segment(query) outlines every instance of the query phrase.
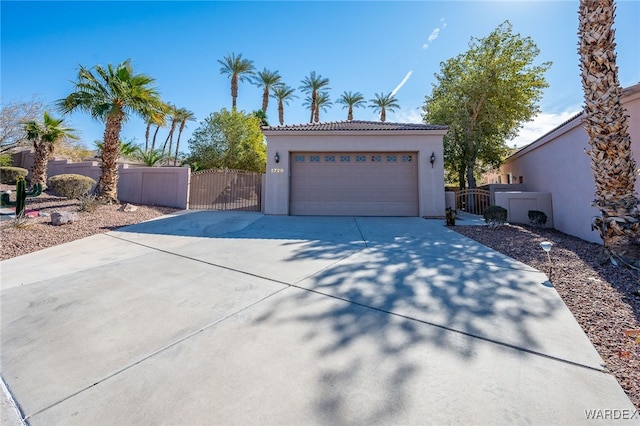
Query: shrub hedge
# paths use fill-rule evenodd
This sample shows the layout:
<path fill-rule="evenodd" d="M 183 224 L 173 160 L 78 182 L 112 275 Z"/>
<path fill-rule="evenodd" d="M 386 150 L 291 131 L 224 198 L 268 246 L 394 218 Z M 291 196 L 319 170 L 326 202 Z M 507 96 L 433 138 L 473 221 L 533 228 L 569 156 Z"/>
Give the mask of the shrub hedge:
<path fill-rule="evenodd" d="M 96 182 L 95 180 L 89 177 L 77 174 L 61 174 L 49 178 L 48 183 L 49 189 L 57 194 L 70 199 L 77 199 L 90 193 L 95 188 Z"/>
<path fill-rule="evenodd" d="M 23 168 L 17 167 L 0 167 L 0 182 L 4 184 L 15 184 L 18 178 L 21 177 L 25 178 L 28 174 L 28 170 Z"/>

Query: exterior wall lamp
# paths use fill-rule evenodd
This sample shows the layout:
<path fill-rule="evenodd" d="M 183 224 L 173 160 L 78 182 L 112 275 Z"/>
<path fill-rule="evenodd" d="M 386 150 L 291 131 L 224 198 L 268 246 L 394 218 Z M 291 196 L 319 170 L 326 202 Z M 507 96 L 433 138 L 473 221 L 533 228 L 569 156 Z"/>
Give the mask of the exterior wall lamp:
<path fill-rule="evenodd" d="M 279 163 L 280 159 L 280 157 L 278 153 L 279 152 L 276 152 L 274 158 L 275 162 L 278 163 Z"/>
<path fill-rule="evenodd" d="M 436 160 L 435 152 L 432 152 L 431 156 L 430 157 L 430 162 L 432 166 L 433 169 L 434 165 L 434 164 Z"/>

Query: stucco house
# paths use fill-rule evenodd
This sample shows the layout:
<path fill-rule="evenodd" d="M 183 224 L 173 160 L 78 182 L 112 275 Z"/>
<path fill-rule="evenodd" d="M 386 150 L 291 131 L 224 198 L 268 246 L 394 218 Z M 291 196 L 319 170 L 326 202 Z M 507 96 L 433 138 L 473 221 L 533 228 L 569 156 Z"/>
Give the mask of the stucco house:
<path fill-rule="evenodd" d="M 591 230 L 591 219 L 600 212 L 591 206 L 595 190 L 593 175 L 590 166 L 590 159 L 584 152 L 589 149 L 588 136 L 583 127 L 584 114 L 580 113 L 561 125 L 509 156 L 500 170 L 500 183 L 525 184 L 526 191 L 551 192 L 554 228 L 563 232 L 593 242 L 601 243 L 598 233 Z M 622 103 L 627 111 L 632 153 L 640 169 L 640 83 L 623 89 Z M 636 183 L 636 193 L 640 192 L 640 176 Z"/>
<path fill-rule="evenodd" d="M 267 141 L 267 166 L 264 190 L 264 213 L 270 215 L 389 216 L 443 217 L 445 212 L 443 139 L 448 127 L 426 124 L 355 121 L 349 121 L 262 127 Z"/>

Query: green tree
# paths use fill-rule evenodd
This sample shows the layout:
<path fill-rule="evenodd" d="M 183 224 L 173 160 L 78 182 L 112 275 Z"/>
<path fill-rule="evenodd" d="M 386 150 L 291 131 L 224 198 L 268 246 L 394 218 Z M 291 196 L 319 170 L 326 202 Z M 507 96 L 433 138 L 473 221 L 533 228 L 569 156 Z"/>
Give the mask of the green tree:
<path fill-rule="evenodd" d="M 288 105 L 290 100 L 297 97 L 294 93 L 296 90 L 284 84 L 274 88 L 272 95 L 278 102 L 278 116 L 280 125 L 284 125 L 284 104 Z"/>
<path fill-rule="evenodd" d="M 262 103 L 262 110 L 266 116 L 267 112 L 268 104 L 270 95 L 270 91 L 279 86 L 282 86 L 281 77 L 277 71 L 270 71 L 265 68 L 263 71 L 257 72 L 255 77 L 253 81 L 256 86 L 263 88 Z"/>
<path fill-rule="evenodd" d="M 380 121 L 385 123 L 386 119 L 386 111 L 388 110 L 394 113 L 395 109 L 400 107 L 395 96 L 391 93 L 387 94 L 381 93 L 380 94 L 376 93 L 374 98 L 369 101 L 372 104 L 368 106 L 375 110 L 380 112 Z"/>
<path fill-rule="evenodd" d="M 332 104 L 331 100 L 330 100 L 328 92 L 324 91 L 321 91 L 317 93 L 315 109 L 314 114 L 314 122 L 320 122 L 320 110 L 326 111 Z"/>
<path fill-rule="evenodd" d="M 461 181 L 459 186 L 464 188 L 464 176 L 469 188 L 476 188 L 476 174 L 478 167 L 498 167 L 508 151 L 507 141 L 513 139 L 523 123 L 531 120 L 539 111 L 537 104 L 547 83 L 543 75 L 552 64 L 548 62 L 533 66 L 533 61 L 539 55 L 539 50 L 531 38 L 514 34 L 510 23 L 506 20 L 486 37 L 481 39 L 472 38 L 469 44 L 469 50 L 440 64 L 440 73 L 435 75 L 436 79 L 431 95 L 427 96 L 423 108 L 423 117 L 425 122 L 450 126 L 450 132 L 445 138 L 445 164 L 451 169 L 455 169 Z"/>
<path fill-rule="evenodd" d="M 105 123 L 104 144 L 101 157 L 101 174 L 97 186 L 97 191 L 101 199 L 106 202 L 118 202 L 117 193 L 118 171 L 118 159 L 120 152 L 120 134 L 123 123 L 133 114 L 137 114 L 146 119 L 149 111 L 161 109 L 162 101 L 156 89 L 152 85 L 155 79 L 143 74 L 135 74 L 129 59 L 115 67 L 110 64 L 105 68 L 97 64 L 92 70 L 81 66 L 74 85 L 75 89 L 71 94 L 57 102 L 58 108 L 64 113 L 70 113 L 76 110 L 87 112 L 94 118 Z"/>
<path fill-rule="evenodd" d="M 266 147 L 260 125 L 260 119 L 253 114 L 247 114 L 234 110 L 229 111 L 224 109 L 219 112 L 215 112 L 205 119 L 194 132 L 188 143 L 190 150 L 190 155 L 186 162 L 190 164 L 197 164 L 200 169 L 224 168 L 245 170 L 263 173 L 266 168 Z"/>
<path fill-rule="evenodd" d="M 43 121 L 39 122 L 34 120 L 24 122 L 24 126 L 25 138 L 32 143 L 35 151 L 34 162 L 32 168 L 31 183 L 35 184 L 39 183 L 46 188 L 47 178 L 47 167 L 49 158 L 54 151 L 57 144 L 63 140 L 68 139 L 77 139 L 74 129 L 63 126 L 64 119 L 55 119 L 45 111 L 43 115 Z"/>
<path fill-rule="evenodd" d="M 316 71 L 311 71 L 309 76 L 302 80 L 302 86 L 300 86 L 300 90 L 310 96 L 309 99 L 310 119 L 309 123 L 313 123 L 314 119 L 316 115 L 316 104 L 318 93 L 323 87 L 326 91 L 328 89 L 329 79 L 327 78 L 322 78 L 321 74 L 316 75 Z"/>
<path fill-rule="evenodd" d="M 145 166 L 150 167 L 154 167 L 159 164 L 167 160 L 168 160 L 168 156 L 159 149 L 151 150 L 144 150 L 138 146 L 133 155 L 134 158 L 142 162 Z"/>
<path fill-rule="evenodd" d="M 589 137 L 591 165 L 595 183 L 595 199 L 593 204 L 600 210 L 600 216 L 595 217 L 592 225 L 599 233 L 608 256 L 612 258 L 616 257 L 628 265 L 640 268 L 640 212 L 638 208 L 639 202 L 635 192 L 636 166 L 632 151 L 627 116 L 621 101 L 622 91 L 618 78 L 613 27 L 615 11 L 614 0 L 591 1 L 581 0 L 579 11 L 579 49 L 585 105 L 585 129 Z"/>
<path fill-rule="evenodd" d="M 366 106 L 366 102 L 363 95 L 359 92 L 354 93 L 345 91 L 336 102 L 343 105 L 343 109 L 348 108 L 348 113 L 347 118 L 348 122 L 353 120 L 353 108 L 362 107 Z"/>
<path fill-rule="evenodd" d="M 242 54 L 235 55 L 235 53 L 231 53 L 224 57 L 223 60 L 217 60 L 222 66 L 220 69 L 220 73 L 228 76 L 231 80 L 232 109 L 236 109 L 236 102 L 238 94 L 238 83 L 250 78 L 254 73 L 254 66 L 252 61 L 242 58 Z"/>

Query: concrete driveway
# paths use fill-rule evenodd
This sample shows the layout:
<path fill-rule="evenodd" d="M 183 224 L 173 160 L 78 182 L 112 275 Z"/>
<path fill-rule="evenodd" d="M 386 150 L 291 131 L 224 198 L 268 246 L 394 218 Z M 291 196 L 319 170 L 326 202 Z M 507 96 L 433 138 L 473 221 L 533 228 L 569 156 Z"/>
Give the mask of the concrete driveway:
<path fill-rule="evenodd" d="M 29 424 L 101 425 L 212 424 L 590 424 L 589 416 L 632 418 L 629 423 L 640 424 L 640 417 L 616 381 L 604 368 L 601 359 L 544 274 L 447 229 L 442 221 L 416 218 L 276 217 L 244 212 L 190 212 L 131 226 L 2 262 L 2 379 Z"/>

